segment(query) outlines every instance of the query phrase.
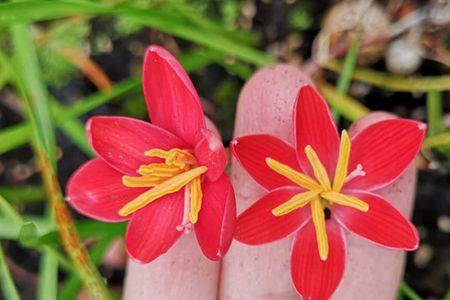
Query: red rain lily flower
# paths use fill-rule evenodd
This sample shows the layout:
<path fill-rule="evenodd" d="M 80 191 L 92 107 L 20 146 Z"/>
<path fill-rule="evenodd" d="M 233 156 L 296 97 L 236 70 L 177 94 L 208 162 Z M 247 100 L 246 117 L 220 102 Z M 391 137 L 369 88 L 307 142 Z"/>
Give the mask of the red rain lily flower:
<path fill-rule="evenodd" d="M 393 249 L 415 250 L 418 246 L 419 239 L 415 227 L 386 200 L 373 192 L 395 181 L 413 161 L 421 148 L 427 125 L 413 120 L 397 119 L 382 121 L 367 128 L 351 138 L 344 129 L 340 138 L 326 103 L 311 85 L 305 84 L 300 90 L 296 100 L 293 119 L 295 143 L 294 147 L 274 136 L 261 134 L 241 137 L 232 141 L 231 151 L 247 172 L 269 192 L 240 215 L 236 225 L 235 238 L 243 243 L 254 245 L 270 243 L 295 233 L 291 254 L 291 276 L 296 289 L 305 299 L 326 299 L 330 297 L 338 285 L 343 275 L 346 258 L 346 244 L 342 228 L 369 240 L 378 245 Z"/>
<path fill-rule="evenodd" d="M 143 263 L 148 263 L 167 251 L 182 234 L 194 230 L 201 249 L 206 257 L 212 260 L 218 260 L 227 252 L 232 240 L 236 215 L 234 191 L 224 170 L 227 163 L 227 156 L 219 136 L 207 128 L 198 95 L 191 81 L 176 59 L 166 50 L 157 46 L 150 46 L 145 55 L 143 70 L 143 88 L 151 123 L 124 117 L 94 117 L 87 123 L 87 132 L 92 148 L 99 157 L 87 162 L 74 173 L 68 184 L 67 193 L 71 205 L 79 212 L 94 219 L 110 222 L 129 221 L 126 234 L 126 248 L 130 257 Z"/>

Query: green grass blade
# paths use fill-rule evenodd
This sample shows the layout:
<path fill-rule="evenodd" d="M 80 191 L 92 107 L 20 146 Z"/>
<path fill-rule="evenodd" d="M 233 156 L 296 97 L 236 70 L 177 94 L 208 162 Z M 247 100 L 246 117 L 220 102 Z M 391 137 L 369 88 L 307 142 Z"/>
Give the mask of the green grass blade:
<path fill-rule="evenodd" d="M 42 201 L 44 198 L 44 194 L 43 190 L 41 186 L 19 186 L 15 187 L 5 186 L 0 186 L 0 195 L 7 199 L 11 202 L 33 202 Z"/>
<path fill-rule="evenodd" d="M 431 90 L 450 90 L 450 75 L 434 76 L 407 76 L 409 77 L 394 75 L 369 69 L 360 69 L 356 68 L 351 77 L 355 80 L 364 82 L 387 90 L 403 92 L 423 92 Z M 323 67 L 336 72 L 341 72 L 343 67 L 338 61 L 332 61 L 323 66 Z"/>
<path fill-rule="evenodd" d="M 336 85 L 336 90 L 339 95 L 345 96 L 348 92 L 351 82 L 351 78 L 353 73 L 355 69 L 358 58 L 359 46 L 359 38 L 357 37 L 352 40 L 350 47 L 348 51 L 344 60 L 343 67 Z M 339 111 L 333 108 L 332 112 L 336 123 L 339 123 L 340 115 Z"/>
<path fill-rule="evenodd" d="M 19 294 L 15 285 L 7 264 L 3 250 L 1 246 L 0 244 L 0 282 L 3 294 L 6 300 L 20 300 Z"/>
<path fill-rule="evenodd" d="M 370 112 L 370 110 L 362 104 L 356 100 L 348 96 L 340 94 L 331 86 L 323 82 L 318 84 L 318 88 L 319 90 L 330 105 L 332 107 L 343 116 L 349 120 L 355 121 L 362 117 Z"/>
<path fill-rule="evenodd" d="M 49 100 L 48 93 L 43 82 L 39 68 L 38 61 L 34 46 L 28 28 L 23 25 L 16 25 L 11 27 L 12 36 L 15 54 L 16 71 L 19 75 L 26 90 L 28 96 L 31 101 L 28 102 L 29 108 L 36 117 L 36 124 L 40 138 L 53 164 L 55 164 L 56 151 L 55 134 L 49 107 Z"/>
<path fill-rule="evenodd" d="M 442 100 L 442 92 L 433 90 L 429 90 L 427 94 L 427 103 L 428 125 L 428 134 L 431 136 L 442 132 L 445 128 L 442 120 L 443 116 L 442 109 L 443 109 Z"/>
<path fill-rule="evenodd" d="M 44 251 L 40 260 L 39 273 L 39 277 L 37 291 L 37 299 L 39 300 L 56 299 L 57 295 L 58 283 L 58 261 L 56 256 L 52 253 L 48 251 Z"/>
<path fill-rule="evenodd" d="M 450 145 L 450 131 L 449 131 L 439 134 L 426 138 L 423 147 L 426 148 L 432 148 L 439 147 L 443 146 Z"/>
<path fill-rule="evenodd" d="M 255 49 L 243 43 L 219 33 L 204 28 L 200 28 L 194 24 L 185 22 L 183 18 L 178 18 L 171 13 L 163 10 L 153 9 L 139 9 L 117 6 L 90 3 L 78 1 L 28 1 L 23 2 L 0 4 L 0 25 L 10 25 L 10 23 L 44 21 L 81 14 L 96 14 L 115 15 L 129 18 L 141 25 L 151 27 L 173 35 L 241 59 L 248 62 L 261 66 L 273 63 L 274 59 L 265 53 Z"/>
<path fill-rule="evenodd" d="M 408 298 L 406 299 L 415 300 L 423 300 L 405 281 L 402 281 L 400 285 L 400 292 Z"/>

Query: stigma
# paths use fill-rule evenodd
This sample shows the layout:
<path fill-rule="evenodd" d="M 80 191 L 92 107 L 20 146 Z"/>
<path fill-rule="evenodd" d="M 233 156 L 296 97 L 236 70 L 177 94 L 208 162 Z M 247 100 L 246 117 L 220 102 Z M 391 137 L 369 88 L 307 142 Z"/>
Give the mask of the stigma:
<path fill-rule="evenodd" d="M 314 149 L 308 144 L 304 150 L 307 158 L 313 170 L 314 178 L 300 172 L 270 157 L 266 158 L 266 163 L 272 170 L 288 179 L 304 189 L 305 191 L 295 195 L 283 203 L 272 210 L 272 214 L 276 216 L 281 216 L 287 214 L 308 204 L 310 205 L 312 219 L 315 230 L 319 255 L 321 259 L 325 261 L 328 257 L 329 249 L 326 228 L 326 217 L 324 211 L 327 207 L 331 211 L 332 205 L 343 205 L 364 212 L 369 211 L 369 205 L 365 202 L 353 196 L 342 193 L 342 189 L 347 182 L 358 176 L 365 176 L 362 165 L 358 164 L 355 170 L 348 172 L 348 167 L 351 149 L 351 142 L 349 136 L 345 130 L 341 133 L 341 139 L 338 159 L 333 180 L 331 180 L 327 171 Z"/>
<path fill-rule="evenodd" d="M 199 213 L 201 208 L 203 195 L 201 185 L 201 175 L 207 172 L 208 168 L 197 164 L 197 160 L 193 154 L 186 150 L 174 148 L 169 150 L 153 149 L 145 152 L 146 156 L 163 159 L 163 162 L 141 165 L 137 171 L 140 176 L 122 176 L 122 185 L 132 188 L 137 187 L 148 187 L 148 190 L 123 206 L 118 212 L 120 216 L 127 216 L 131 214 L 166 195 L 174 193 L 184 189 L 184 206 L 183 219 L 181 224 L 176 229 L 187 233 L 192 230 L 192 225 L 197 222 Z"/>

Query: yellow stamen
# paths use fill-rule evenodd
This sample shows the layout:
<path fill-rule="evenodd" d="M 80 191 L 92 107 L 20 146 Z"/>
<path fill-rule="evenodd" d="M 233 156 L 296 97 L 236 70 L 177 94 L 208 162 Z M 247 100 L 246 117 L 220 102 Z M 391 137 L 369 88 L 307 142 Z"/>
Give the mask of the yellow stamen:
<path fill-rule="evenodd" d="M 284 215 L 289 213 L 294 210 L 302 207 L 306 205 L 310 200 L 318 195 L 319 195 L 322 190 L 318 189 L 319 190 L 314 190 L 298 194 L 294 196 L 287 201 L 273 209 L 272 212 L 273 215 L 278 216 Z"/>
<path fill-rule="evenodd" d="M 178 174 L 183 171 L 184 170 L 182 170 L 176 166 L 170 165 L 168 165 L 164 163 L 151 163 L 153 164 L 144 165 L 140 166 L 137 172 L 138 173 L 142 175 L 150 175 L 161 176 L 170 177 L 174 175 Z"/>
<path fill-rule="evenodd" d="M 209 168 L 202 166 L 190 170 L 172 177 L 151 189 L 138 196 L 138 197 L 124 205 L 119 211 L 119 215 L 126 216 L 140 209 L 155 200 L 165 195 L 173 193 L 178 191 L 184 186 L 197 177 L 206 172 Z"/>
<path fill-rule="evenodd" d="M 159 148 L 155 148 L 145 152 L 145 156 L 155 157 L 165 159 L 165 163 L 168 165 L 172 165 L 181 168 L 185 168 L 187 164 L 195 164 L 196 159 L 190 152 L 176 148 L 171 149 L 167 151 Z"/>
<path fill-rule="evenodd" d="M 326 225 L 325 214 L 319 197 L 317 197 L 311 201 L 311 209 L 313 222 L 315 229 L 316 236 L 319 253 L 320 258 L 324 261 L 327 259 L 329 251 L 328 241 L 326 229 Z"/>
<path fill-rule="evenodd" d="M 345 182 L 347 176 L 348 168 L 348 163 L 350 155 L 351 145 L 350 139 L 348 133 L 344 129 L 341 135 L 341 139 L 339 157 L 338 162 L 336 167 L 332 190 L 336 192 L 340 192 Z"/>
<path fill-rule="evenodd" d="M 308 159 L 313 169 L 316 178 L 324 189 L 327 190 L 331 190 L 331 185 L 327 172 L 325 168 L 321 162 L 317 154 L 310 145 L 309 145 L 305 147 L 305 152 Z"/>
<path fill-rule="evenodd" d="M 196 177 L 196 178 L 192 180 L 189 184 L 190 194 L 190 204 L 189 219 L 192 224 L 196 223 L 198 219 L 198 214 L 201 208 L 203 195 L 201 187 L 201 181 L 200 177 Z"/>
<path fill-rule="evenodd" d="M 127 187 L 153 187 L 163 182 L 166 178 L 170 177 L 171 176 L 166 177 L 154 176 L 150 175 L 146 175 L 146 176 L 135 177 L 129 176 L 123 176 L 122 179 L 122 183 Z"/>
<path fill-rule="evenodd" d="M 340 205 L 351 207 L 364 212 L 367 212 L 369 208 L 369 205 L 365 202 L 355 197 L 335 192 L 323 192 L 325 193 L 321 193 L 321 198 L 322 197 L 327 200 Z"/>
<path fill-rule="evenodd" d="M 302 187 L 308 190 L 313 190 L 320 189 L 320 185 L 316 181 L 310 177 L 304 174 L 298 172 L 290 167 L 275 160 L 269 157 L 266 160 L 266 164 L 273 170 L 279 174 L 287 178 Z"/>
<path fill-rule="evenodd" d="M 146 155 L 144 156 L 153 157 L 164 159 L 166 159 L 169 154 L 170 149 L 169 151 L 167 151 L 162 149 L 156 148 L 149 150 L 144 153 Z"/>

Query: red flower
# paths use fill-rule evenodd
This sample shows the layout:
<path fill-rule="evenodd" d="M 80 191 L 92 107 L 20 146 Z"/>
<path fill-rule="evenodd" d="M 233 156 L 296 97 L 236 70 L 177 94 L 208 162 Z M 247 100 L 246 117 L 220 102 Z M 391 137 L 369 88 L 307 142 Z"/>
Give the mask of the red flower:
<path fill-rule="evenodd" d="M 426 125 L 416 121 L 404 119 L 387 120 L 372 125 L 350 139 L 345 129 L 340 138 L 326 103 L 311 85 L 303 85 L 300 90 L 295 104 L 293 120 L 294 126 L 295 148 L 276 137 L 262 134 L 241 137 L 232 141 L 231 149 L 235 157 L 247 171 L 268 193 L 260 199 L 238 217 L 234 238 L 244 243 L 254 245 L 269 243 L 295 233 L 291 255 L 291 276 L 296 289 L 305 299 L 328 299 L 339 284 L 345 268 L 346 246 L 342 228 L 354 233 L 384 247 L 395 249 L 415 250 L 419 241 L 416 228 L 386 200 L 372 192 L 393 182 L 411 164 L 421 148 L 425 133 Z"/>
<path fill-rule="evenodd" d="M 228 177 L 224 172 L 227 161 L 226 153 L 218 135 L 207 128 L 198 95 L 188 76 L 174 57 L 166 50 L 157 46 L 149 46 L 145 56 L 143 70 L 143 87 L 151 123 L 124 117 L 94 117 L 87 123 L 87 132 L 92 148 L 98 156 L 80 167 L 73 175 L 68 184 L 67 193 L 70 203 L 77 211 L 92 218 L 108 222 L 130 221 L 126 232 L 126 249 L 131 258 L 147 264 L 167 251 L 183 233 L 194 229 L 200 246 L 205 256 L 212 260 L 218 260 L 227 252 L 232 240 L 236 215 L 234 193 Z"/>

